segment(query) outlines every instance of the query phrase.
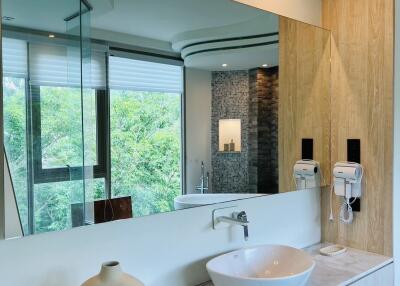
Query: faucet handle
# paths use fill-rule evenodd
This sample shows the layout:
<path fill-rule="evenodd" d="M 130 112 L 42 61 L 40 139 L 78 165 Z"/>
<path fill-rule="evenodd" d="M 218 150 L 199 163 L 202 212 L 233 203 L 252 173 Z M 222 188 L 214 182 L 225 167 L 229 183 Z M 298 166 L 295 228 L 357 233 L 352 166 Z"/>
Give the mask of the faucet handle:
<path fill-rule="evenodd" d="M 247 215 L 245 211 L 240 211 L 242 212 L 234 212 L 233 214 L 233 218 L 239 220 L 237 221 L 241 221 L 243 223 L 244 237 L 245 241 L 248 241 L 249 235 L 248 225 L 249 221 L 247 219 Z"/>
<path fill-rule="evenodd" d="M 247 215 L 245 211 L 241 211 L 239 212 L 234 212 L 232 216 L 236 219 L 241 221 L 245 223 L 249 223 L 249 221 L 247 219 Z"/>

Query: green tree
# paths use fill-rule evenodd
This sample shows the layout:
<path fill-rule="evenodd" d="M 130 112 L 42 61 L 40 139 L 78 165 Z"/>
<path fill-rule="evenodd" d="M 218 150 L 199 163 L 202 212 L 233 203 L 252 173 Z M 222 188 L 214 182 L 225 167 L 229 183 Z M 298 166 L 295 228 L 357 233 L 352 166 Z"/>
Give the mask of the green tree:
<path fill-rule="evenodd" d="M 180 140 L 181 136 L 180 129 L 180 95 L 176 94 L 124 91 L 113 91 L 111 93 L 111 127 L 112 189 L 115 196 L 132 195 L 134 215 L 138 216 L 173 210 L 173 200 L 180 192 Z"/>
<path fill-rule="evenodd" d="M 180 94 L 126 91 L 112 91 L 111 93 L 111 154 L 112 192 L 114 197 L 125 196 L 132 196 L 134 216 L 140 216 L 160 212 L 173 210 L 173 200 L 180 192 L 180 159 L 181 143 Z M 81 101 L 80 89 L 53 87 L 41 87 L 42 164 L 48 168 L 82 165 L 83 151 L 85 151 L 86 165 L 94 164 L 96 151 L 96 113 L 94 92 L 84 94 L 84 132 L 82 132 Z M 104 179 L 89 179 L 84 182 L 86 194 L 83 193 L 84 181 L 73 181 L 39 184 L 35 184 L 34 189 L 35 199 L 34 203 L 36 233 L 71 228 L 71 203 L 82 203 L 84 196 L 87 201 L 105 198 Z M 27 196 L 26 139 L 25 80 L 5 78 L 4 103 L 5 145 L 9 159 L 19 207 L 24 228 L 27 224 Z M 85 139 L 85 147 L 82 146 L 82 135 Z"/>

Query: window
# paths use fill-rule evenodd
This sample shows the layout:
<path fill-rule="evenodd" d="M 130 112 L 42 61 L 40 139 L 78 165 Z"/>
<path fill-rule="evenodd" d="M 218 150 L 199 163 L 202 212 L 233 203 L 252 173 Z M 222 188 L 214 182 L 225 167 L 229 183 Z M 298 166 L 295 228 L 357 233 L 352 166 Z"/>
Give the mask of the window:
<path fill-rule="evenodd" d="M 64 43 L 30 42 L 3 37 L 4 98 L 4 111 L 5 147 L 21 220 L 25 234 L 65 229 L 71 227 L 71 205 L 85 201 L 105 198 L 106 156 L 106 122 L 102 116 L 106 115 L 107 105 L 107 96 L 105 78 L 105 70 L 106 54 L 94 52 L 92 82 L 84 84 L 88 86 L 82 97 L 80 71 L 80 50 L 72 44 L 68 47 Z M 91 170 L 93 180 L 83 180 L 83 165 Z"/>
<path fill-rule="evenodd" d="M 28 234 L 66 229 L 75 226 L 79 218 L 74 216 L 73 206 L 102 199 L 131 196 L 134 217 L 173 210 L 173 198 L 181 194 L 182 128 L 181 124 L 183 83 L 183 71 L 180 65 L 161 63 L 159 58 L 141 60 L 110 55 L 105 51 L 92 50 L 90 65 L 90 77 L 85 77 L 83 82 L 85 89 L 81 89 L 79 49 L 71 45 L 43 41 L 39 43 L 3 38 L 4 94 L 4 116 L 5 148 L 9 163 L 24 233 Z M 107 80 L 107 60 L 109 64 L 108 85 Z"/>
<path fill-rule="evenodd" d="M 173 199 L 181 193 L 181 111 L 182 89 L 182 68 L 178 66 L 142 61 L 119 57 L 110 57 L 110 118 L 111 152 L 111 186 L 112 196 L 116 197 L 130 195 L 132 199 L 134 217 L 173 210 Z"/>
<path fill-rule="evenodd" d="M 105 157 L 106 143 L 104 120 L 99 120 L 99 116 L 104 114 L 106 106 L 106 91 L 96 90 L 86 94 L 84 103 L 85 123 L 82 128 L 82 111 L 81 92 L 79 88 L 39 86 L 32 86 L 31 90 L 32 98 L 32 119 L 34 178 L 35 183 L 44 183 L 82 179 L 83 173 L 82 167 L 83 157 L 83 151 L 85 151 L 85 165 L 93 168 L 95 178 L 106 177 L 106 161 Z"/>
<path fill-rule="evenodd" d="M 83 174 L 82 165 L 84 161 L 86 167 L 91 166 L 94 170 L 94 178 L 104 177 L 106 172 L 105 152 L 104 120 L 98 120 L 98 114 L 104 114 L 106 106 L 105 75 L 100 70 L 105 70 L 105 53 L 103 53 L 103 66 L 99 60 L 92 64 L 97 68 L 93 74 L 95 84 L 84 82 L 88 87 L 82 95 L 81 91 L 80 50 L 72 44 L 68 46 L 62 45 L 38 44 L 34 43 L 29 45 L 30 79 L 31 92 L 32 120 L 34 183 L 41 183 L 55 182 L 82 179 Z M 98 60 L 98 53 L 94 58 Z"/>

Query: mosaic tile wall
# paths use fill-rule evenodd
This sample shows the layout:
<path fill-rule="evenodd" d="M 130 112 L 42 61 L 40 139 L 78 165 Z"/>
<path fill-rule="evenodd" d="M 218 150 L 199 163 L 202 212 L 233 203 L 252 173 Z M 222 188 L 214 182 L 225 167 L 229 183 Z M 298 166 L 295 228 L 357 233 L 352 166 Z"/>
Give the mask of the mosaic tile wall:
<path fill-rule="evenodd" d="M 278 68 L 271 68 L 267 69 L 255 69 L 247 71 L 212 72 L 212 127 L 211 131 L 212 169 L 212 183 L 213 192 L 220 193 L 230 192 L 235 193 L 274 193 L 278 192 L 278 72 Z M 218 123 L 220 119 L 241 119 L 242 129 L 242 153 L 224 153 L 218 152 Z"/>
<path fill-rule="evenodd" d="M 249 133 L 248 137 L 249 161 L 248 173 L 249 179 L 249 187 L 253 192 L 264 193 L 279 193 L 278 146 L 278 66 L 266 69 L 256 69 L 250 70 L 249 83 L 250 90 L 249 97 Z"/>
<path fill-rule="evenodd" d="M 229 72 L 212 72 L 212 117 L 211 128 L 212 184 L 212 189 L 214 193 L 244 193 L 248 192 L 248 152 L 247 148 L 248 144 L 248 114 L 249 108 L 248 104 L 249 96 L 249 71 L 231 71 Z M 226 153 L 218 152 L 218 144 L 219 140 L 218 129 L 219 119 L 241 119 L 242 135 L 241 145 L 242 149 L 240 153 Z"/>

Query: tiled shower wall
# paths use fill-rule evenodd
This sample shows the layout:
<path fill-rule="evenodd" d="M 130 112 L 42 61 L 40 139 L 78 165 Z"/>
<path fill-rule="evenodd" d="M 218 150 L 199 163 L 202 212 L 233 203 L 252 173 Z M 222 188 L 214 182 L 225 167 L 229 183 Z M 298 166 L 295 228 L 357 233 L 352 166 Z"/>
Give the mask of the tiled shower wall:
<path fill-rule="evenodd" d="M 278 193 L 278 67 L 266 69 L 256 69 L 245 71 L 212 72 L 212 120 L 211 124 L 212 176 L 212 184 L 213 192 L 220 193 L 225 192 L 242 193 L 246 192 L 255 193 Z M 224 153 L 218 152 L 218 125 L 220 119 L 241 119 L 242 129 L 242 151 L 238 153 Z"/>
<path fill-rule="evenodd" d="M 248 138 L 249 148 L 249 152 L 248 156 L 249 160 L 248 174 L 249 178 L 249 187 L 251 192 L 266 193 L 279 193 L 278 144 L 278 66 L 266 69 L 251 69 L 249 75 L 249 85 L 250 89 L 249 96 L 249 133 Z"/>
<path fill-rule="evenodd" d="M 228 72 L 212 72 L 212 99 L 211 142 L 212 176 L 212 189 L 214 193 L 242 193 L 248 191 L 248 117 L 249 108 L 248 106 L 249 98 L 249 71 L 232 71 Z M 224 153 L 218 152 L 218 141 L 219 143 L 218 127 L 220 119 L 241 119 L 242 136 L 241 143 L 242 149 L 240 153 Z"/>

